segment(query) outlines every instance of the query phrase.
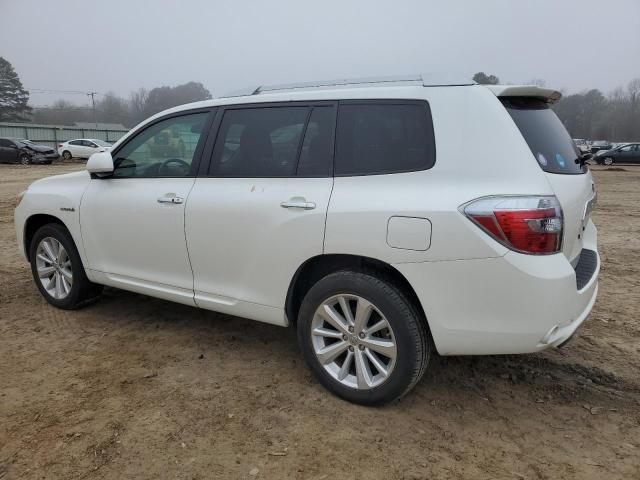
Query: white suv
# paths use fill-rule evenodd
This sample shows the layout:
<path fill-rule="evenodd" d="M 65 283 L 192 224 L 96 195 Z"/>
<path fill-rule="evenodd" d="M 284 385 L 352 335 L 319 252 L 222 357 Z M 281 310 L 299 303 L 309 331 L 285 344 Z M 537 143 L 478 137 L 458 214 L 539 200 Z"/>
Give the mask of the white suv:
<path fill-rule="evenodd" d="M 178 107 L 156 115 L 132 130 L 109 151 L 92 155 L 85 171 L 38 180 L 23 195 L 15 213 L 18 242 L 31 264 L 35 282 L 49 304 L 71 310 L 97 297 L 103 285 L 282 326 L 296 326 L 303 356 L 322 384 L 339 396 L 361 404 L 379 404 L 401 397 L 418 382 L 432 355 L 505 354 L 534 352 L 566 342 L 586 318 L 596 299 L 599 264 L 596 229 L 589 216 L 595 200 L 594 182 L 569 135 L 548 105 L 561 97 L 557 91 L 530 86 L 483 86 L 466 82 L 430 84 L 417 77 L 407 79 L 259 88 L 249 95 L 223 98 Z M 469 145 L 487 145 L 481 151 Z"/>

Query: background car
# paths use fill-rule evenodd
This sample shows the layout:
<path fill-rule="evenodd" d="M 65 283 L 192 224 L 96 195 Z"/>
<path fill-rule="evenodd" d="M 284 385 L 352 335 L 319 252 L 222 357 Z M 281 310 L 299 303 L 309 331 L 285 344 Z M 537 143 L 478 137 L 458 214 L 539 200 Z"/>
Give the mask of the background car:
<path fill-rule="evenodd" d="M 591 143 L 591 153 L 595 153 L 599 151 L 604 150 L 603 151 L 612 149 L 613 145 L 608 141 L 604 140 L 598 140 Z"/>
<path fill-rule="evenodd" d="M 599 151 L 595 157 L 598 164 L 611 165 L 614 163 L 640 163 L 640 143 L 631 143 L 612 149 Z"/>
<path fill-rule="evenodd" d="M 33 163 L 39 163 L 50 164 L 60 156 L 51 147 L 36 144 L 28 140 L 15 138 L 0 138 L 0 162 L 7 163 L 20 163 L 26 165 Z"/>
<path fill-rule="evenodd" d="M 584 139 L 573 139 L 574 142 L 582 154 L 591 152 L 591 147 L 588 142 Z"/>
<path fill-rule="evenodd" d="M 58 145 L 58 152 L 65 160 L 69 160 L 72 158 L 89 158 L 94 153 L 107 151 L 111 149 L 111 144 L 99 139 L 74 139 L 76 140 L 71 140 Z"/>

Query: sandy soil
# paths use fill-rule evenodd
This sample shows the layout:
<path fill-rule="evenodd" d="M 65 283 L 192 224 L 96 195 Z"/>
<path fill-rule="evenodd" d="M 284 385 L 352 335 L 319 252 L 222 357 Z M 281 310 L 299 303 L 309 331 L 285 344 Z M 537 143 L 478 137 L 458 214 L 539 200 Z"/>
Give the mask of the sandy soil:
<path fill-rule="evenodd" d="M 532 355 L 500 357 L 435 358 L 417 388 L 402 400 L 384 408 L 372 409 L 348 404 L 325 392 L 301 361 L 293 331 L 213 313 L 108 288 L 101 302 L 76 312 L 64 312 L 48 306 L 34 287 L 27 264 L 20 258 L 15 243 L 12 214 L 15 195 L 36 178 L 82 167 L 76 165 L 29 167 L 1 165 L 0 170 L 0 442 L 0 478 L 82 478 L 139 479 L 272 478 L 315 479 L 348 478 L 601 479 L 640 479 L 640 168 L 594 169 L 600 197 L 595 215 L 603 260 L 599 297 L 593 313 L 577 337 L 563 349 Z"/>

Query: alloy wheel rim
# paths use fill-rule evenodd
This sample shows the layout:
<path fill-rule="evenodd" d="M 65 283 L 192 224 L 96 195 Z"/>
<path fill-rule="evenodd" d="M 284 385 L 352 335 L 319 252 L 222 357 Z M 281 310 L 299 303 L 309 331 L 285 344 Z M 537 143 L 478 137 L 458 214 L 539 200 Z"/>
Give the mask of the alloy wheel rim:
<path fill-rule="evenodd" d="M 24 165 L 28 165 L 29 163 L 29 158 L 26 156 L 22 156 L 21 159 L 21 164 Z"/>
<path fill-rule="evenodd" d="M 52 237 L 46 237 L 39 242 L 36 252 L 36 269 L 40 283 L 48 294 L 55 299 L 60 300 L 64 299 L 70 294 L 73 284 L 72 263 L 67 251 L 61 243 L 56 239 Z"/>
<path fill-rule="evenodd" d="M 394 333 L 389 322 L 379 309 L 371 302 L 360 296 L 352 294 L 340 294 L 331 297 L 322 302 L 315 312 L 311 326 L 311 339 L 316 357 L 326 372 L 334 379 L 345 386 L 359 390 L 368 390 L 379 386 L 389 379 L 396 363 L 397 349 Z"/>
<path fill-rule="evenodd" d="M 603 162 L 604 162 L 605 165 L 609 165 L 613 164 L 613 160 L 611 158 L 607 157 L 608 158 L 605 158 Z"/>

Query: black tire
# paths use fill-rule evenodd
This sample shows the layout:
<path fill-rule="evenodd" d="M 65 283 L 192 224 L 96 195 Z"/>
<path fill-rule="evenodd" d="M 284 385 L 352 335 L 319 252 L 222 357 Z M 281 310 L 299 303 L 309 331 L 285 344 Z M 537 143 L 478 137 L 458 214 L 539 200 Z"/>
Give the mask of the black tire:
<path fill-rule="evenodd" d="M 431 356 L 432 348 L 426 320 L 413 303 L 391 282 L 369 273 L 350 271 L 339 271 L 325 277 L 316 283 L 305 296 L 300 309 L 297 322 L 298 340 L 305 360 L 322 385 L 337 396 L 354 403 L 371 406 L 384 404 L 400 398 L 412 389 L 423 375 Z M 338 294 L 356 295 L 370 301 L 384 315 L 392 328 L 397 350 L 395 365 L 388 378 L 381 384 L 369 389 L 359 389 L 345 385 L 328 373 L 317 358 L 312 341 L 311 325 L 317 308 L 326 300 Z"/>
<path fill-rule="evenodd" d="M 104 286 L 90 282 L 87 277 L 79 255 L 73 239 L 67 229 L 63 225 L 52 223 L 40 227 L 35 233 L 29 246 L 29 255 L 32 273 L 35 283 L 43 297 L 52 305 L 61 309 L 70 310 L 78 308 L 89 303 L 98 298 Z M 66 297 L 62 299 L 57 299 L 47 292 L 40 279 L 37 270 L 36 258 L 38 246 L 43 238 L 52 237 L 62 244 L 68 254 L 71 264 L 71 269 L 73 276 L 73 280 L 70 291 Z"/>
<path fill-rule="evenodd" d="M 21 156 L 20 154 L 19 160 L 20 164 L 25 165 L 30 165 L 31 163 L 31 158 L 26 154 L 22 154 Z"/>
<path fill-rule="evenodd" d="M 64 160 L 68 160 L 67 161 L 72 159 L 72 155 L 71 155 L 70 151 L 66 150 L 64 152 L 63 150 L 62 156 Z"/>

